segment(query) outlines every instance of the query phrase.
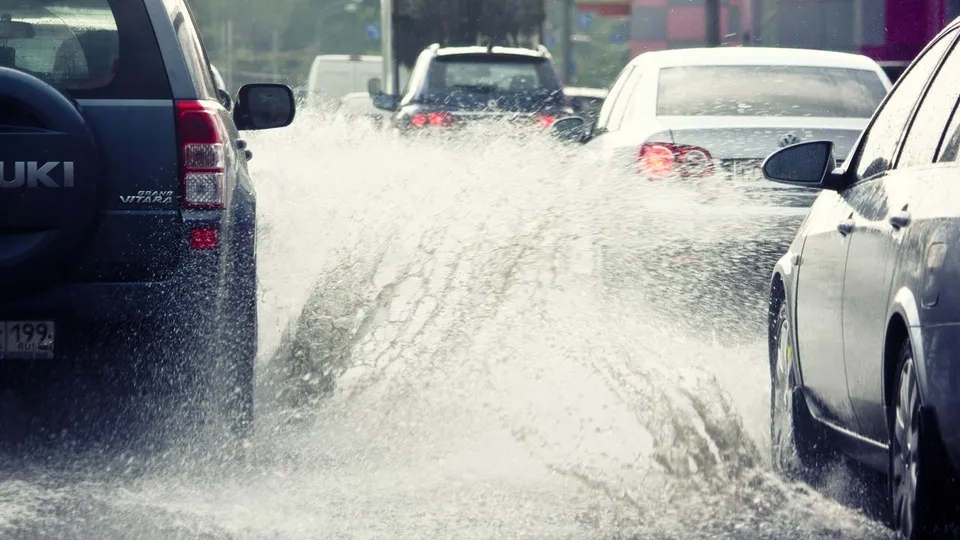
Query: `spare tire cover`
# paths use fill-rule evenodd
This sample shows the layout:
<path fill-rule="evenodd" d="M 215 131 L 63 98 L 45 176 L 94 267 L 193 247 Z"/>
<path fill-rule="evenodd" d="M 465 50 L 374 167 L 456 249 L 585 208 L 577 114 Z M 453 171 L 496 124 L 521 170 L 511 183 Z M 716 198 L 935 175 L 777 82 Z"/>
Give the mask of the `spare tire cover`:
<path fill-rule="evenodd" d="M 54 87 L 31 75 L 8 68 L 0 68 L 0 299 L 8 299 L 50 284 L 67 269 L 91 236 L 99 213 L 100 154 L 91 131 L 76 106 Z"/>

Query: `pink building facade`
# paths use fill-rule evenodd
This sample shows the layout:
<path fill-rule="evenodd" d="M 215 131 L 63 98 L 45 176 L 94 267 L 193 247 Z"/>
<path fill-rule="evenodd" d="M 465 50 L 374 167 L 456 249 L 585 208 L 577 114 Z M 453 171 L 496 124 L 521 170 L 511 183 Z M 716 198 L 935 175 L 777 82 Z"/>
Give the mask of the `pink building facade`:
<path fill-rule="evenodd" d="M 721 0 L 721 34 L 727 45 L 781 46 L 859 52 L 878 60 L 912 60 L 925 44 L 947 24 L 960 15 L 960 0 Z M 619 2 L 612 0 L 598 0 L 591 5 L 590 0 L 579 0 L 577 9 L 613 15 L 629 15 L 631 22 L 631 48 L 634 55 L 647 51 L 701 46 L 705 44 L 704 0 L 636 0 Z"/>

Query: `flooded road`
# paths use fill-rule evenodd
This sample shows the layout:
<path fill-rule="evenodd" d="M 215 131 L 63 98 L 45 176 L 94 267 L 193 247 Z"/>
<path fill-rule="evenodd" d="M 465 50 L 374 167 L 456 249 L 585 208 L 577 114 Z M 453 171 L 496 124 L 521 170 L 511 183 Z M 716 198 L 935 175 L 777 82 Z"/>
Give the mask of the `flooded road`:
<path fill-rule="evenodd" d="M 226 458 L 198 433 L 158 450 L 101 452 L 100 448 L 50 449 L 5 458 L 0 471 L 0 538 L 359 538 L 891 538 L 889 530 L 814 490 L 777 481 L 767 463 L 769 379 L 763 321 L 765 303 L 728 267 L 687 264 L 682 286 L 649 274 L 650 254 L 671 252 L 679 234 L 712 242 L 717 222 L 692 213 L 674 193 L 649 187 L 548 142 L 486 135 L 464 142 L 404 141 L 355 127 L 302 118 L 293 128 L 251 138 L 262 228 L 258 243 L 261 289 L 258 431 L 242 458 Z M 728 279 L 709 286 L 726 287 L 725 304 L 708 304 L 688 294 L 706 268 Z M 651 206 L 672 215 L 675 237 L 647 233 Z M 788 227 L 778 233 L 788 241 L 796 231 Z M 741 274 L 759 271 L 734 262 Z"/>

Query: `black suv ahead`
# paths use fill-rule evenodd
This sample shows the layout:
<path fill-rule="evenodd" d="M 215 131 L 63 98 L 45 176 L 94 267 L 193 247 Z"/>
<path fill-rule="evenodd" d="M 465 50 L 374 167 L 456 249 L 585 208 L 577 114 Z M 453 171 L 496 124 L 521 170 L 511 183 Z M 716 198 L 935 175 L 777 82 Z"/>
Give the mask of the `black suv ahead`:
<path fill-rule="evenodd" d="M 0 301 L 0 389 L 76 398 L 69 402 L 82 405 L 102 394 L 108 382 L 122 382 L 109 391 L 136 390 L 149 380 L 152 396 L 175 397 L 170 407 L 192 401 L 217 414 L 214 425 L 237 428 L 232 433 L 245 433 L 253 416 L 253 372 L 257 340 L 255 195 L 246 164 L 252 156 L 237 131 L 284 127 L 293 121 L 295 106 L 290 88 L 274 84 L 245 85 L 233 100 L 217 84 L 189 7 L 181 0 L 0 0 Z"/>
<path fill-rule="evenodd" d="M 535 50 L 520 48 L 470 46 L 444 48 L 435 43 L 421 53 L 412 71 L 407 88 L 402 96 L 384 95 L 380 79 L 372 79 L 369 83 L 369 92 L 377 108 L 393 112 L 390 122 L 392 127 L 404 133 L 441 128 L 457 128 L 483 121 L 507 121 L 533 127 L 550 128 L 557 118 L 573 115 L 572 105 L 564 94 L 550 55 L 543 46 Z"/>

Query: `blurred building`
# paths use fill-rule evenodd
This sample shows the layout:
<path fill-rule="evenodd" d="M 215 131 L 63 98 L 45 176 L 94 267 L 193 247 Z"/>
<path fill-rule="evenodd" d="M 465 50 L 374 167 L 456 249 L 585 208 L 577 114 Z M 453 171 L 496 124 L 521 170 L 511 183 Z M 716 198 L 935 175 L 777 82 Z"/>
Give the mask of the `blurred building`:
<path fill-rule="evenodd" d="M 863 53 L 877 60 L 912 60 L 922 47 L 948 23 L 960 15 L 960 0 L 721 0 L 721 35 L 725 44 L 811 48 Z M 615 15 L 629 14 L 631 18 L 631 47 L 634 55 L 647 51 L 674 48 L 705 46 L 705 25 L 704 0 L 575 0 L 578 10 Z"/>
<path fill-rule="evenodd" d="M 960 15 L 960 0 L 753 0 L 753 16 L 756 34 L 762 44 L 859 52 L 881 61 L 911 61 L 929 41 L 949 22 Z"/>

